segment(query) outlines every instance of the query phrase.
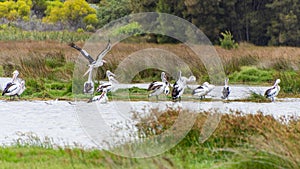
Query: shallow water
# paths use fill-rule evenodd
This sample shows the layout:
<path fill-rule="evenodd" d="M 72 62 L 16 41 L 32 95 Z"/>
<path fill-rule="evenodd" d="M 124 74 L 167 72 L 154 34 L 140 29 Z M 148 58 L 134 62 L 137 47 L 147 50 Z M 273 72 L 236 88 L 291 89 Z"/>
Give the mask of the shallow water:
<path fill-rule="evenodd" d="M 233 109 L 247 113 L 256 113 L 259 111 L 266 115 L 272 115 L 277 118 L 281 116 L 300 116 L 300 99 L 285 99 L 285 100 L 272 103 L 236 102 L 230 102 L 226 103 L 221 101 L 207 102 L 196 101 L 192 102 L 186 102 L 176 103 L 167 101 L 161 102 L 156 102 L 140 101 L 136 102 L 116 101 L 112 101 L 105 104 L 87 103 L 83 102 L 51 101 L 0 101 L 1 108 L 0 113 L 1 118 L 0 121 L 1 126 L 0 135 L 0 144 L 7 145 L 14 142 L 23 133 L 33 133 L 42 139 L 46 137 L 52 138 L 53 143 L 62 146 L 70 145 L 68 146 L 80 145 L 83 147 L 101 147 L 101 145 L 94 143 L 100 143 L 102 138 L 106 141 L 112 141 L 106 137 L 115 137 L 113 139 L 120 139 L 122 138 L 111 136 L 113 132 L 121 134 L 126 137 L 137 130 L 132 126 L 137 122 L 132 119 L 132 111 L 138 111 L 142 116 L 147 114 L 151 108 L 158 108 L 162 110 L 168 107 L 188 109 L 190 110 L 201 111 L 216 109 L 223 113 L 231 113 Z M 90 132 L 91 127 L 96 129 L 97 133 Z M 90 134 L 96 134 L 96 137 Z"/>
<path fill-rule="evenodd" d="M 179 103 L 168 101 L 151 102 L 147 101 L 130 102 L 126 101 L 111 101 L 106 104 L 88 103 L 81 101 L 76 102 L 60 101 L 50 100 L 52 101 L 0 101 L 0 122 L 1 126 L 0 135 L 0 144 L 7 145 L 15 143 L 18 138 L 26 139 L 26 136 L 34 135 L 39 137 L 42 141 L 45 137 L 52 138 L 52 144 L 56 144 L 60 146 L 79 146 L 87 148 L 92 147 L 103 148 L 102 142 L 107 142 L 115 144 L 122 142 L 121 140 L 125 138 L 136 138 L 136 129 L 134 126 L 138 120 L 132 118 L 134 111 L 141 116 L 147 115 L 151 109 L 156 108 L 163 110 L 169 107 L 187 109 L 199 112 L 215 109 L 222 113 L 231 113 L 234 111 L 240 111 L 244 113 L 254 113 L 261 112 L 266 115 L 272 115 L 276 118 L 284 116 L 300 116 L 300 99 L 294 98 L 277 99 L 275 103 L 234 102 L 224 102 L 220 100 L 222 88 L 222 86 L 216 86 L 214 90 L 208 94 L 207 98 L 212 98 L 213 101 L 207 102 L 197 100 L 193 101 L 183 101 Z M 250 95 L 250 91 L 254 91 L 258 93 L 263 94 L 267 87 L 257 86 L 247 86 L 240 85 L 236 86 L 231 86 L 231 93 L 229 99 L 241 99 L 246 98 Z M 132 87 L 147 88 L 149 84 L 119 84 L 117 88 L 128 88 Z M 0 78 L 0 88 L 1 87 L 11 78 Z M 190 90 L 198 86 L 196 85 L 189 85 Z"/>

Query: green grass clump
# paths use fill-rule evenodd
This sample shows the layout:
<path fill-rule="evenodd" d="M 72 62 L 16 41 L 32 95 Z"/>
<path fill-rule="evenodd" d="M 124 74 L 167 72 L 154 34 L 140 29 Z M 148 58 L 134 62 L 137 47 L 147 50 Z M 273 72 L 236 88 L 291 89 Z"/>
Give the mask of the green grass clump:
<path fill-rule="evenodd" d="M 231 81 L 235 82 L 246 83 L 244 82 L 251 83 L 256 83 L 269 82 L 274 80 L 273 73 L 274 75 L 274 71 L 270 70 L 265 70 L 259 69 L 253 66 L 243 66 L 245 67 L 241 67 L 241 71 L 237 72 L 232 73 L 234 74 L 229 75 L 229 79 L 230 77 Z"/>
<path fill-rule="evenodd" d="M 70 42 L 79 41 L 83 41 L 88 40 L 91 34 L 89 33 L 80 33 L 69 31 L 30 31 L 22 30 L 22 29 L 11 26 L 10 26 L 4 29 L 0 29 L 0 41 L 15 41 L 26 40 L 45 41 L 50 40 L 54 41 L 65 42 L 69 43 Z"/>

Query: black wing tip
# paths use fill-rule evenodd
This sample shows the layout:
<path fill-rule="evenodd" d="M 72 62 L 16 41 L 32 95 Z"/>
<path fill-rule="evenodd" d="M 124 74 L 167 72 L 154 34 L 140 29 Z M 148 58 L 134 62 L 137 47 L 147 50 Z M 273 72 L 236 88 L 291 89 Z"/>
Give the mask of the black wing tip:
<path fill-rule="evenodd" d="M 76 43 L 72 42 L 68 44 L 68 46 L 73 47 L 76 45 L 74 44 Z"/>

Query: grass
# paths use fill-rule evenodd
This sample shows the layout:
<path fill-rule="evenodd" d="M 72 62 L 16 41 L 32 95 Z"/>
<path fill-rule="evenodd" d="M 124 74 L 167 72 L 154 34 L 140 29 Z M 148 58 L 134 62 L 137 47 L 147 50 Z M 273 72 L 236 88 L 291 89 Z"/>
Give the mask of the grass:
<path fill-rule="evenodd" d="M 72 98 L 72 86 L 70 86 L 74 80 L 73 75 L 75 64 L 78 56 L 81 57 L 79 53 L 69 47 L 67 41 L 60 42 L 47 40 L 41 41 L 36 34 L 34 40 L 0 41 L 1 50 L 0 57 L 0 73 L 5 77 L 10 77 L 13 70 L 18 69 L 20 73 L 20 77 L 26 80 L 27 91 L 22 96 L 26 98 Z M 217 46 L 215 47 L 223 63 L 225 73 L 230 79 L 230 84 L 267 85 L 274 83 L 275 79 L 280 77 L 281 81 L 281 92 L 282 96 L 298 96 L 300 92 L 300 73 L 299 69 L 300 63 L 300 48 L 284 47 L 259 47 L 246 44 L 240 44 L 238 49 L 225 50 Z M 206 69 L 200 59 L 196 57 L 194 53 L 183 44 L 154 44 L 141 42 L 143 43 L 117 43 L 105 57 L 108 62 L 97 71 L 97 79 L 105 79 L 105 71 L 110 70 L 114 72 L 121 61 L 131 54 L 144 49 L 152 48 L 156 48 L 171 52 L 178 56 L 188 64 L 193 74 L 197 77 L 197 81 L 200 85 L 205 81 L 209 81 Z M 160 79 L 160 70 L 149 68 L 138 73 L 132 80 L 133 83 L 141 82 L 146 83 L 151 81 Z M 167 72 L 170 81 L 174 82 L 176 76 Z M 76 44 L 83 46 L 82 40 L 77 40 Z M 62 87 L 56 88 L 52 86 L 65 85 Z M 144 99 L 143 95 L 136 99 Z"/>
<path fill-rule="evenodd" d="M 29 137 L 34 141 L 24 142 L 29 144 L 19 141 L 16 145 L 0 147 L 0 164 L 2 168 L 101 168 L 130 168 L 134 169 L 143 168 L 168 168 L 172 169 L 183 168 L 222 168 L 231 169 L 236 168 L 240 169 L 255 168 L 261 169 L 274 168 L 282 168 L 291 169 L 300 168 L 300 148 L 298 145 L 300 124 L 299 120 L 292 118 L 289 123 L 284 123 L 284 118 L 277 120 L 270 116 L 265 116 L 261 113 L 244 115 L 240 112 L 232 112 L 232 114 L 223 114 L 219 125 L 209 138 L 204 142 L 199 142 L 198 139 L 201 133 L 204 124 L 210 112 L 203 112 L 196 116 L 196 120 L 191 130 L 181 142 L 171 149 L 159 155 L 149 158 L 128 158 L 115 155 L 107 151 L 92 149 L 54 147 L 49 146 L 49 141 L 45 143 L 36 137 Z M 180 111 L 170 109 L 164 112 L 159 112 L 153 109 L 150 115 L 141 119 L 138 128 L 141 130 L 147 129 L 150 131 L 156 130 L 156 134 L 162 133 L 173 125 L 177 119 Z M 154 127 L 158 125 L 162 125 L 162 130 L 158 130 Z M 153 133 L 149 132 L 145 132 L 149 138 Z M 160 114 L 160 116 L 155 115 Z"/>

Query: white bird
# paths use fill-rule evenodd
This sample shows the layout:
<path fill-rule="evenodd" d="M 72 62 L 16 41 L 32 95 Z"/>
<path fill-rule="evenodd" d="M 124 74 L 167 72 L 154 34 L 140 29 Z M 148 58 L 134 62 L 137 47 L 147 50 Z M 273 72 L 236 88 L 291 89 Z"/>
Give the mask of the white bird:
<path fill-rule="evenodd" d="M 277 79 L 272 87 L 266 90 L 264 95 L 265 95 L 266 98 L 270 98 L 273 103 L 275 101 L 274 96 L 275 98 L 278 94 L 280 90 L 280 86 L 278 84 L 280 83 L 280 79 Z"/>
<path fill-rule="evenodd" d="M 163 93 L 166 95 L 168 95 L 170 90 L 169 87 L 169 81 L 168 83 L 167 78 L 165 72 L 162 72 L 161 75 L 161 80 L 162 80 L 161 82 L 155 81 L 151 82 L 148 88 L 149 89 L 147 90 L 152 92 L 147 96 L 151 97 L 152 96 L 156 96 L 156 100 L 158 100 L 158 96 Z"/>
<path fill-rule="evenodd" d="M 90 94 L 94 92 L 94 84 L 92 80 L 92 75 L 93 69 L 102 66 L 105 62 L 106 64 L 106 61 L 102 59 L 110 50 L 111 49 L 111 45 L 110 40 L 109 40 L 107 45 L 105 49 L 99 53 L 95 61 L 94 59 L 93 59 L 89 53 L 88 53 L 83 49 L 79 47 L 73 43 L 70 43 L 69 46 L 81 52 L 81 53 L 89 62 L 89 69 L 85 72 L 83 76 L 84 76 L 88 73 L 89 73 L 88 82 L 87 80 L 84 84 L 84 93 L 86 93 Z"/>
<path fill-rule="evenodd" d="M 205 86 L 201 85 L 199 86 L 193 90 L 192 95 L 200 97 L 201 99 L 204 98 L 205 98 L 205 96 L 209 91 L 209 89 Z"/>
<path fill-rule="evenodd" d="M 115 79 L 116 75 L 109 70 L 107 70 L 106 73 L 107 79 L 108 77 L 108 82 L 102 83 L 97 87 L 96 92 L 102 92 L 102 91 L 105 87 L 108 93 L 109 92 L 114 88 L 114 85 L 120 83 Z"/>
<path fill-rule="evenodd" d="M 204 83 L 193 90 L 192 94 L 196 96 L 198 96 L 202 99 L 203 97 L 204 99 L 206 95 L 213 90 L 215 86 L 208 83 L 209 82 L 204 82 Z"/>
<path fill-rule="evenodd" d="M 102 91 L 101 95 L 95 96 L 88 101 L 88 103 L 92 102 L 107 103 L 108 101 L 107 93 L 107 89 L 105 87 Z"/>
<path fill-rule="evenodd" d="M 188 78 L 181 76 L 181 71 L 179 71 L 179 75 L 178 79 L 173 86 L 172 93 L 172 99 L 174 100 L 178 99 L 181 100 L 181 96 L 182 96 L 187 85 L 187 83 L 194 82 L 196 81 L 196 77 L 195 76 L 191 76 Z"/>
<path fill-rule="evenodd" d="M 93 70 L 92 70 L 89 72 L 88 79 L 84 84 L 84 88 L 83 92 L 86 94 L 92 94 L 94 91 L 94 83 L 92 79 L 92 74 Z"/>
<path fill-rule="evenodd" d="M 18 78 L 19 73 L 16 69 L 13 73 L 12 81 L 7 83 L 2 93 L 2 96 L 10 96 L 10 98 L 13 97 L 18 96 L 20 99 L 20 96 L 23 92 L 25 89 L 25 81 Z"/>
<path fill-rule="evenodd" d="M 222 95 L 224 95 L 220 98 L 224 99 L 228 99 L 228 97 L 231 91 L 230 87 L 228 85 L 229 79 L 227 78 L 226 77 L 224 86 L 222 90 Z"/>

